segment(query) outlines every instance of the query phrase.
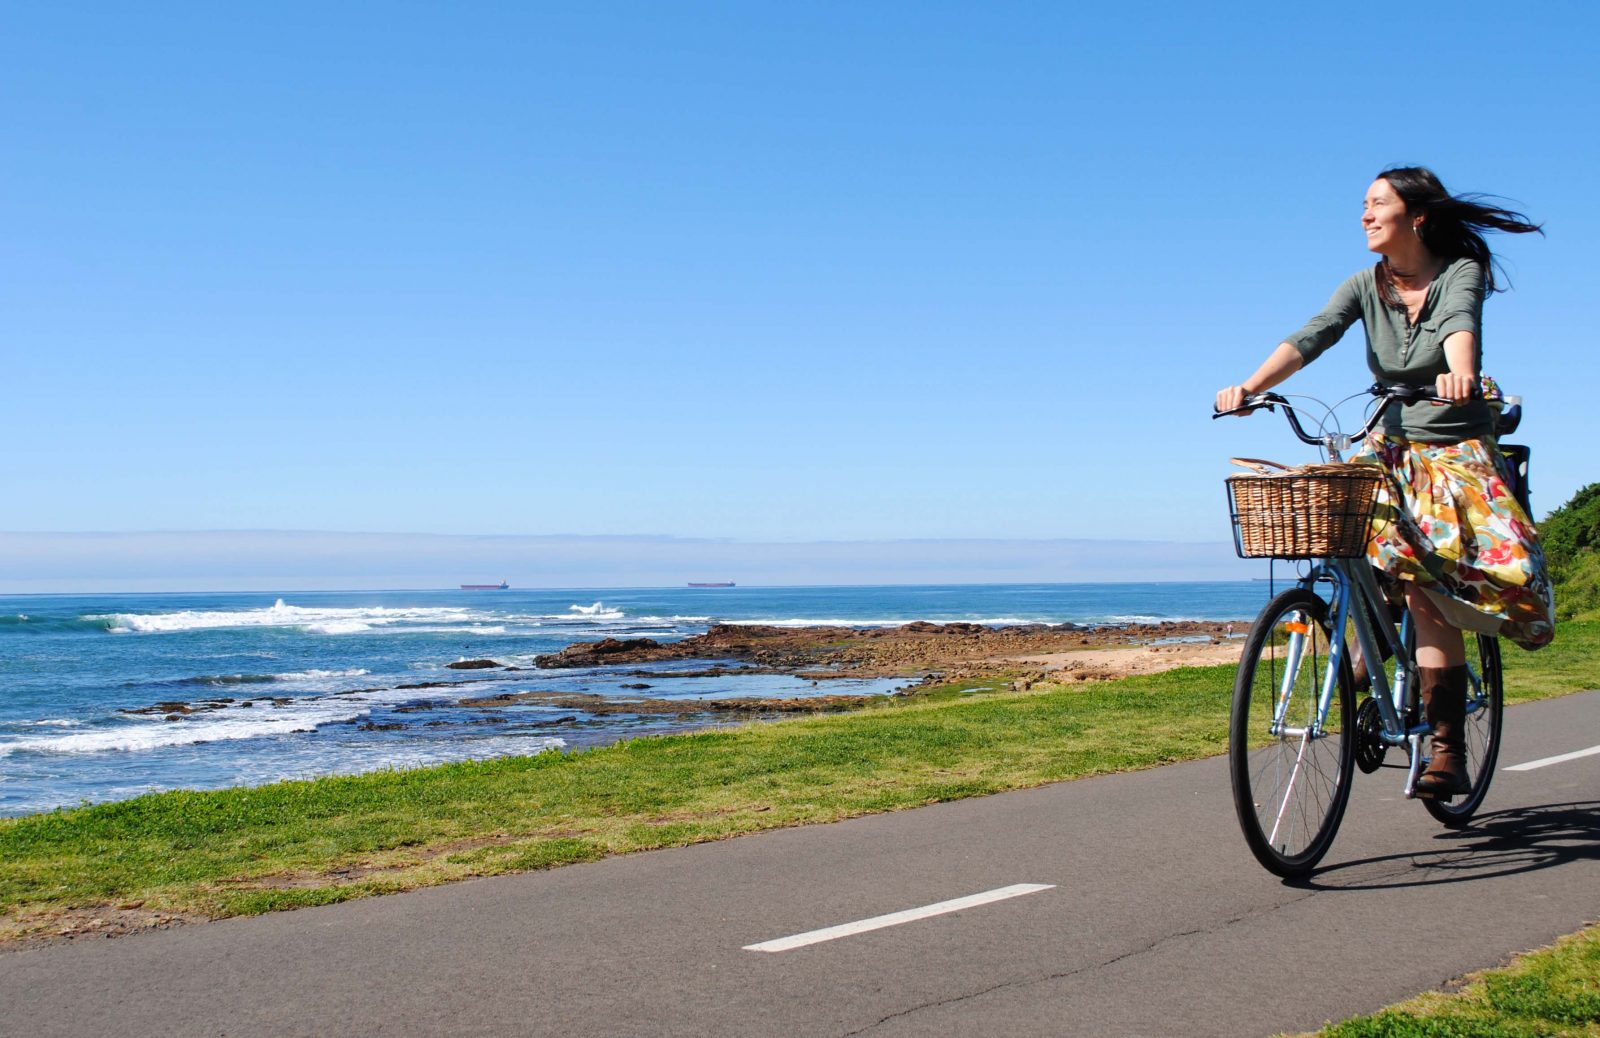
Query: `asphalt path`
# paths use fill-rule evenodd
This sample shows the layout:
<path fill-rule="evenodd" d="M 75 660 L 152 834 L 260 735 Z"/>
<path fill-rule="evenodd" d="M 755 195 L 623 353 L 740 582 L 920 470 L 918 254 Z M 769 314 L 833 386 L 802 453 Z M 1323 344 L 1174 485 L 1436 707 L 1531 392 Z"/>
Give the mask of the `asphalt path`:
<path fill-rule="evenodd" d="M 1307 1029 L 1402 999 L 1575 930 L 1600 914 L 1600 753 L 1517 772 L 1505 767 L 1600 745 L 1600 693 L 1591 692 L 1509 709 L 1500 770 L 1481 818 L 1467 831 L 1448 832 L 1399 794 L 1401 771 L 1358 776 L 1341 833 L 1322 869 L 1303 885 L 1284 884 L 1255 865 L 1235 827 L 1224 759 L 1218 758 L 870 817 L 338 905 L 113 939 L 87 939 L 0 955 L 0 1034 L 21 1036 L 472 1035 L 1264 1035 Z M 748 947 L 865 920 L 878 927 L 778 952 Z M 881 917 L 997 891 L 979 904 L 889 926 Z"/>

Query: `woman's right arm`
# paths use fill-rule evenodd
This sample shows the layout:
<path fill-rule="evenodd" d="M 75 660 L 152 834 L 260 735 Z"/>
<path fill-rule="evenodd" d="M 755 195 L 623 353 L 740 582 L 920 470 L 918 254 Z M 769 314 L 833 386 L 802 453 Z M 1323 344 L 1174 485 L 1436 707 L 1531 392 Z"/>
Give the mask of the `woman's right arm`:
<path fill-rule="evenodd" d="M 1263 392 L 1281 383 L 1303 366 L 1304 361 L 1300 350 L 1286 341 L 1279 344 L 1254 373 L 1241 384 L 1226 387 L 1217 393 L 1216 408 L 1219 412 L 1233 410 L 1241 406 L 1246 395 Z"/>

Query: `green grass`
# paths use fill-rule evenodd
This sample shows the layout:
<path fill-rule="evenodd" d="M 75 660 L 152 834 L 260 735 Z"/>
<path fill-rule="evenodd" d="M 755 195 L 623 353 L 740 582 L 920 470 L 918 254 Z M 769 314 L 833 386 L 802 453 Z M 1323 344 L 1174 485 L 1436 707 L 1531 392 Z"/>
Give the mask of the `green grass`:
<path fill-rule="evenodd" d="M 1099 684 L 1043 685 L 1013 693 L 1004 679 L 961 682 L 852 713 L 629 741 L 601 749 L 206 792 L 175 792 L 0 821 L 0 937 L 57 929 L 74 913 L 122 910 L 221 917 L 338 901 L 481 875 L 550 867 L 648 848 L 682 845 L 767 829 L 814 823 L 1222 753 L 1233 667 L 1181 670 Z M 1533 655 L 1508 649 L 1508 689 L 1514 702 L 1594 686 L 1600 654 L 1600 623 L 1562 625 L 1556 644 Z"/>
<path fill-rule="evenodd" d="M 1507 967 L 1475 974 L 1461 991 L 1452 994 L 1430 993 L 1372 1015 L 1357 1017 L 1322 1029 L 1317 1038 L 1569 1038 L 1600 1036 L 1600 927 L 1591 927 L 1543 949 L 1521 957 Z"/>
<path fill-rule="evenodd" d="M 1534 652 L 1523 651 L 1506 642 L 1502 642 L 1505 697 L 1509 704 L 1544 698 L 1578 690 L 1600 688 L 1600 619 L 1558 623 L 1555 642 Z"/>
<path fill-rule="evenodd" d="M 1557 590 L 1557 614 L 1560 619 L 1600 620 L 1600 550 L 1588 549 L 1578 554 L 1563 567 L 1561 574 L 1563 580 Z"/>

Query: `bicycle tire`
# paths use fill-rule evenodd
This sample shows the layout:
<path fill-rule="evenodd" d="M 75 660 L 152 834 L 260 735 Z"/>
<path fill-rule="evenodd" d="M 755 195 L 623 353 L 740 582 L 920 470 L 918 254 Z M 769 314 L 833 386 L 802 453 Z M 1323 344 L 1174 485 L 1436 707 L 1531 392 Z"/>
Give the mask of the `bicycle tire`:
<path fill-rule="evenodd" d="M 1469 690 L 1469 710 L 1465 723 L 1465 738 L 1468 776 L 1471 783 L 1471 792 L 1447 802 L 1423 798 L 1422 802 L 1431 815 L 1449 829 L 1465 826 L 1483 803 L 1488 791 L 1497 762 L 1503 721 L 1503 678 L 1498 638 L 1476 634 L 1479 684 L 1476 694 Z M 1475 698 L 1477 709 L 1471 709 Z"/>
<path fill-rule="evenodd" d="M 1347 659 L 1341 661 L 1336 690 L 1321 737 L 1275 735 L 1270 731 L 1278 696 L 1283 688 L 1293 634 L 1303 639 L 1300 664 L 1289 684 L 1284 719 L 1287 725 L 1304 728 L 1315 713 L 1328 663 L 1329 626 L 1326 603 L 1309 590 L 1297 587 L 1279 594 L 1260 612 L 1246 639 L 1236 680 L 1230 719 L 1229 753 L 1232 788 L 1238 821 L 1249 848 L 1263 867 L 1285 879 L 1307 875 L 1330 849 L 1348 801 L 1355 757 L 1354 687 Z"/>

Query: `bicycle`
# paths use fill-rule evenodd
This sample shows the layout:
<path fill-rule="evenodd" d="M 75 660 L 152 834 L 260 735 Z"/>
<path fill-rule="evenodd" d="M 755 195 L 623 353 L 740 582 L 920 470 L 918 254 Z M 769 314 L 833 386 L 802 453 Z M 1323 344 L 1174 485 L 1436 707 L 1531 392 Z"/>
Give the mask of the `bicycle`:
<path fill-rule="evenodd" d="M 1307 547 L 1303 531 L 1330 502 L 1311 500 L 1305 508 L 1266 516 L 1268 526 L 1293 527 L 1298 543 L 1247 544 L 1237 496 L 1230 479 L 1230 506 L 1239 556 L 1291 559 L 1310 563 L 1294 586 L 1274 596 L 1260 612 L 1246 636 L 1233 694 L 1229 734 L 1230 773 L 1236 813 L 1246 841 L 1257 860 L 1271 872 L 1290 879 L 1308 874 L 1329 850 L 1346 809 L 1355 767 L 1368 774 L 1379 771 L 1391 746 L 1405 749 L 1404 796 L 1414 798 L 1431 728 L 1422 718 L 1411 616 L 1405 611 L 1395 618 L 1374 569 L 1363 556 L 1372 518 L 1369 494 L 1359 515 L 1334 513 L 1336 541 Z M 1467 757 L 1470 791 L 1457 799 L 1422 799 L 1430 815 L 1448 827 L 1463 827 L 1484 802 L 1498 755 L 1503 711 L 1503 684 L 1499 643 L 1494 636 L 1468 634 L 1477 642 L 1468 654 Z M 1376 467 L 1343 465 L 1345 477 L 1331 471 L 1351 445 L 1366 439 L 1391 403 L 1442 400 L 1428 390 L 1375 384 L 1367 391 L 1379 401 L 1357 435 L 1326 431 L 1326 420 L 1314 436 L 1306 431 L 1294 406 L 1277 393 L 1253 394 L 1238 408 L 1212 417 L 1281 408 L 1297 438 L 1321 449 L 1328 464 L 1307 470 L 1308 487 L 1320 478 L 1326 491 L 1340 478 L 1385 479 Z M 1358 707 L 1347 643 L 1352 633 L 1368 666 L 1372 686 Z M 1518 498 L 1526 505 L 1526 449 L 1507 446 L 1509 473 Z M 1497 434 L 1513 432 L 1521 418 L 1520 404 L 1513 403 L 1497 415 Z M 1378 662 L 1393 656 L 1392 675 Z"/>

